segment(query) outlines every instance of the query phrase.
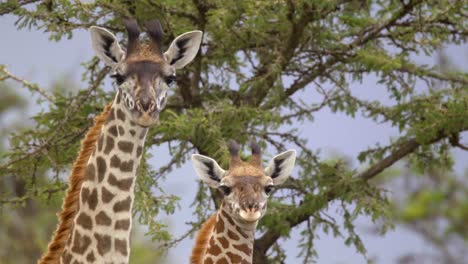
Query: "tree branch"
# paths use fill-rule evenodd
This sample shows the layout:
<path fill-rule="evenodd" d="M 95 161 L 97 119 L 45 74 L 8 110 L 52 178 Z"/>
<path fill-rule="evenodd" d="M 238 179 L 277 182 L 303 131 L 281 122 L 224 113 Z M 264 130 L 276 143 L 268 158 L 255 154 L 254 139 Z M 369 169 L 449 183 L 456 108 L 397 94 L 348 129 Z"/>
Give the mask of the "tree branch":
<path fill-rule="evenodd" d="M 38 92 L 41 95 L 45 98 L 51 103 L 54 103 L 55 99 L 44 90 L 42 89 L 36 84 L 31 83 L 10 73 L 6 68 L 4 65 L 0 65 L 0 72 L 4 74 L 4 76 L 0 76 L 0 81 L 3 81 L 7 79 L 10 79 L 20 83 L 25 87 L 32 91 Z"/>
<path fill-rule="evenodd" d="M 244 98 L 248 101 L 252 101 L 254 98 L 254 105 L 259 105 L 267 95 L 273 85 L 278 79 L 278 73 L 285 69 L 294 55 L 297 48 L 301 42 L 302 36 L 307 26 L 311 21 L 323 19 L 324 18 L 334 11 L 338 10 L 339 5 L 343 4 L 346 1 L 340 1 L 333 7 L 320 13 L 316 14 L 313 6 L 306 4 L 298 8 L 303 9 L 300 17 L 296 19 L 294 18 L 297 8 L 291 0 L 288 5 L 288 19 L 291 24 L 291 29 L 283 47 L 279 47 L 280 53 L 275 57 L 275 61 L 272 62 L 269 60 L 263 65 L 251 79 L 251 82 L 254 82 L 251 89 Z"/>
<path fill-rule="evenodd" d="M 7 14 L 12 12 L 18 8 L 25 5 L 36 2 L 38 2 L 41 0 L 25 0 L 21 1 L 16 2 L 18 3 L 13 4 L 9 2 L 0 4 L 0 16 Z"/>
<path fill-rule="evenodd" d="M 348 54 L 356 48 L 365 44 L 374 39 L 383 30 L 387 28 L 392 25 L 411 11 L 415 6 L 421 2 L 420 0 L 416 1 L 411 1 L 409 4 L 405 5 L 388 20 L 374 25 L 370 27 L 366 27 L 356 34 L 358 37 L 346 47 L 343 51 L 336 53 L 329 59 L 324 63 L 319 63 L 313 66 L 315 69 L 311 75 L 308 75 L 301 79 L 296 80 L 290 87 L 285 90 L 282 96 L 283 100 L 288 97 L 292 95 L 299 90 L 303 88 L 319 76 L 323 76 L 325 73 L 330 71 L 332 66 L 333 66 L 339 62 L 345 63 L 347 61 L 342 59 L 344 54 L 345 56 L 347 53 L 349 58 L 353 58 L 356 54 Z"/>
<path fill-rule="evenodd" d="M 381 172 L 403 158 L 412 153 L 418 148 L 423 145 L 430 145 L 450 136 L 445 134 L 442 130 L 437 135 L 437 136 L 428 141 L 423 143 L 413 138 L 399 144 L 395 151 L 363 172 L 355 176 L 363 180 L 363 181 L 367 181 L 375 177 Z M 268 250 L 281 236 L 278 230 L 270 229 L 261 237 L 255 240 L 254 263 L 267 263 L 265 262 L 258 262 L 261 261 L 266 261 L 265 257 Z M 286 220 L 291 228 L 297 226 L 311 217 L 312 214 L 323 208 L 318 208 L 314 211 L 310 211 L 310 203 L 304 203 L 297 208 L 298 214 L 290 214 L 295 217 L 286 217 Z M 342 195 L 331 190 L 324 194 L 324 195 L 328 201 L 332 201 Z M 461 124 L 458 129 L 458 133 L 468 130 L 468 124 Z"/>

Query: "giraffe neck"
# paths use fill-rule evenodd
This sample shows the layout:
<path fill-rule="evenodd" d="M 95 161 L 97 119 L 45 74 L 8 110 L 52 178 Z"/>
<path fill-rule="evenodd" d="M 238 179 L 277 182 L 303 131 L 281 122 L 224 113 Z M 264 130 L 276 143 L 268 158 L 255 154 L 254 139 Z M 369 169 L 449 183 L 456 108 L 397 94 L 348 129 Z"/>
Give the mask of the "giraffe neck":
<path fill-rule="evenodd" d="M 79 197 L 79 206 L 74 221 L 73 229 L 61 258 L 61 263 L 110 263 L 128 263 L 130 250 L 130 231 L 132 223 L 132 208 L 134 197 L 134 189 L 136 174 L 139 164 L 147 131 L 147 128 L 140 127 L 131 121 L 122 106 L 119 93 L 116 98 L 101 132 L 93 153 L 90 158 L 86 169 L 87 179 L 82 185 Z"/>
<path fill-rule="evenodd" d="M 203 260 L 203 264 L 216 263 L 237 263 L 248 264 L 252 263 L 253 253 L 253 249 L 255 230 L 258 222 L 248 223 L 240 221 L 228 214 L 229 210 L 226 210 L 226 205 L 223 203 L 217 213 L 216 220 Z"/>

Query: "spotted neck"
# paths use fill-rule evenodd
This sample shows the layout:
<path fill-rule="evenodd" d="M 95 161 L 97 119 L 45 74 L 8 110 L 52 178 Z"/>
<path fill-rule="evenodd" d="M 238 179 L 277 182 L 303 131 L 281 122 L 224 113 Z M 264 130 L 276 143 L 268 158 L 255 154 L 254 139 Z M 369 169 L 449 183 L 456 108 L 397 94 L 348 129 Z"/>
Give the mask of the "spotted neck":
<path fill-rule="evenodd" d="M 258 222 L 254 222 L 250 223 L 242 222 L 232 217 L 228 213 L 227 206 L 223 203 L 217 213 L 215 222 L 213 229 L 203 260 L 202 264 L 219 263 L 237 263 L 248 264 L 252 263 L 253 253 L 253 249 L 255 230 Z"/>
<path fill-rule="evenodd" d="M 134 197 L 134 189 L 136 174 L 140 161 L 147 129 L 133 123 L 126 114 L 118 93 L 105 123 L 102 129 L 94 151 L 88 162 L 86 173 L 87 177 L 81 188 L 79 199 L 79 207 L 74 220 L 74 226 L 61 258 L 61 263 L 128 263 L 130 250 L 130 232 L 132 224 L 132 208 Z"/>

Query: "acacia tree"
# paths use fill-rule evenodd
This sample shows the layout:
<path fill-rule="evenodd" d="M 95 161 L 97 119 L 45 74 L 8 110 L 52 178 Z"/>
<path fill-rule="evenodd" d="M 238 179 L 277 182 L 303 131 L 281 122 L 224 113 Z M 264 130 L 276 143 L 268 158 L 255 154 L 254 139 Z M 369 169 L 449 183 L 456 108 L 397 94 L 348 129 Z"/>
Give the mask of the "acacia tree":
<path fill-rule="evenodd" d="M 444 45 L 465 43 L 467 34 L 467 12 L 463 1 L 357 1 L 353 0 L 325 1 L 230 1 L 204 0 L 182 1 L 96 1 L 92 3 L 24 0 L 0 3 L 0 13 L 18 16 L 17 26 L 43 30 L 55 41 L 72 36 L 75 30 L 97 25 L 121 34 L 125 31 L 120 19 L 126 15 L 142 21 L 156 17 L 160 19 L 168 40 L 187 30 L 198 29 L 205 32 L 202 47 L 193 64 L 180 73 L 159 124 L 150 131 L 147 149 L 140 168 L 134 210 L 140 222 L 148 226 L 154 239 L 171 240 L 165 227 L 154 219 L 161 210 L 174 212 L 177 196 L 169 194 L 157 195 L 153 192 L 174 168 L 186 162 L 190 154 L 197 152 L 210 156 L 225 164 L 228 158 L 226 147 L 221 147 L 227 139 L 235 139 L 244 144 L 252 137 L 280 152 L 290 145 L 298 150 L 297 174 L 284 185 L 277 189 L 267 214 L 260 223 L 255 246 L 254 263 L 282 263 L 286 257 L 279 239 L 288 235 L 291 229 L 301 228 L 301 257 L 305 263 L 314 258 L 314 232 L 320 229 L 344 236 L 345 243 L 354 245 L 359 252 L 365 253 L 365 248 L 354 228 L 357 215 L 369 215 L 374 221 L 387 220 L 392 215 L 386 195 L 372 180 L 388 167 L 403 159 L 419 170 L 451 170 L 450 150 L 455 147 L 465 148 L 460 141 L 460 134 L 468 129 L 468 74 L 455 71 L 441 71 L 437 65 L 418 65 L 413 59 L 418 56 L 431 56 Z M 102 83 L 109 70 L 94 58 L 84 64 L 86 70 L 83 78 L 89 86 L 74 95 L 54 94 L 29 83 L 21 83 L 42 97 L 47 109 L 34 116 L 35 128 L 12 135 L 10 142 L 11 147 L 0 167 L 1 176 L 12 175 L 23 180 L 27 187 L 21 198 L 9 192 L 1 197 L 4 201 L 19 199 L 44 199 L 51 196 L 62 196 L 67 183 L 63 179 L 76 155 L 80 139 L 91 125 L 93 117 L 112 96 L 113 92 L 104 90 Z M 340 160 L 326 160 L 318 152 L 307 147 L 307 136 L 295 129 L 295 124 L 312 122 L 315 114 L 327 108 L 353 117 L 359 114 L 375 122 L 385 123 L 398 129 L 400 136 L 391 140 L 390 145 L 364 148 L 358 156 L 360 163 L 354 168 Z M 377 79 L 377 84 L 385 88 L 387 104 L 357 97 L 349 87 L 350 83 L 364 80 L 370 76 Z M 207 208 L 219 205 L 219 194 L 200 185 L 194 201 L 194 209 L 200 221 L 206 218 Z M 168 146 L 173 158 L 165 165 L 157 169 L 147 163 L 152 146 Z M 335 220 L 331 221 L 323 212 L 333 200 L 342 208 L 344 235 Z M 38 182 L 32 175 L 37 170 L 48 177 Z M 15 78 L 2 67 L 1 80 Z M 313 94 L 314 100 L 302 100 L 300 94 Z M 200 226 L 195 223 L 189 233 Z"/>

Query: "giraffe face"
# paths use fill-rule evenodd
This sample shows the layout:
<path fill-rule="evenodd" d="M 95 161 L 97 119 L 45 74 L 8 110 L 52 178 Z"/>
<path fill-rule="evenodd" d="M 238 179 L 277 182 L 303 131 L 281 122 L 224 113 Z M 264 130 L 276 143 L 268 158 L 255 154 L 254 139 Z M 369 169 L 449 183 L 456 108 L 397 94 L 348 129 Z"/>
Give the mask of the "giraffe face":
<path fill-rule="evenodd" d="M 136 62 L 125 63 L 116 68 L 116 72 L 113 76 L 119 88 L 119 95 L 121 99 L 121 103 L 127 111 L 127 113 L 134 122 L 142 126 L 149 126 L 153 124 L 158 120 L 160 112 L 164 109 L 167 99 L 167 92 L 170 87 L 174 85 L 176 77 L 174 68 L 164 61 L 157 62 L 151 61 L 134 61 Z"/>
<path fill-rule="evenodd" d="M 147 127 L 157 122 L 160 112 L 164 109 L 167 99 L 167 93 L 169 89 L 176 81 L 176 70 L 182 68 L 193 60 L 199 49 L 202 38 L 202 31 L 193 31 L 185 33 L 179 36 L 172 42 L 167 51 L 163 53 L 162 46 L 163 32 L 159 21 L 155 20 L 149 21 L 145 25 L 150 41 L 140 40 L 140 28 L 135 20 L 128 19 L 124 21 L 128 34 L 128 43 L 125 51 L 121 48 L 116 36 L 104 28 L 96 27 L 90 27 L 93 48 L 97 55 L 107 66 L 111 67 L 115 81 L 119 88 L 119 94 L 117 102 L 123 104 L 131 120 L 140 126 Z"/>
<path fill-rule="evenodd" d="M 229 171 L 226 176 L 221 179 L 218 189 L 222 192 L 224 196 L 223 200 L 226 206 L 225 208 L 232 217 L 238 220 L 248 222 L 254 222 L 259 220 L 265 214 L 267 206 L 267 200 L 274 187 L 273 179 L 267 176 L 260 170 L 255 174 L 245 172 L 254 170 L 248 168 L 245 170 Z M 244 173 L 236 173 L 236 171 L 244 171 Z M 248 164 L 244 166 L 248 167 Z"/>
<path fill-rule="evenodd" d="M 225 208 L 232 217 L 238 220 L 246 222 L 256 222 L 265 214 L 267 206 L 267 199 L 274 189 L 274 187 L 283 183 L 290 175 L 294 167 L 296 153 L 294 149 L 282 153 L 274 157 L 264 170 L 261 164 L 261 156 L 260 149 L 257 144 L 252 144 L 252 150 L 253 154 L 250 162 L 245 162 L 241 160 L 238 154 L 239 148 L 236 143 L 231 142 L 229 148 L 231 153 L 230 168 L 226 171 L 221 168 L 216 161 L 211 158 L 201 155 L 196 154 L 192 155 L 192 160 L 194 168 L 201 180 L 206 183 L 211 187 L 219 189 L 224 195 L 224 200 Z"/>

